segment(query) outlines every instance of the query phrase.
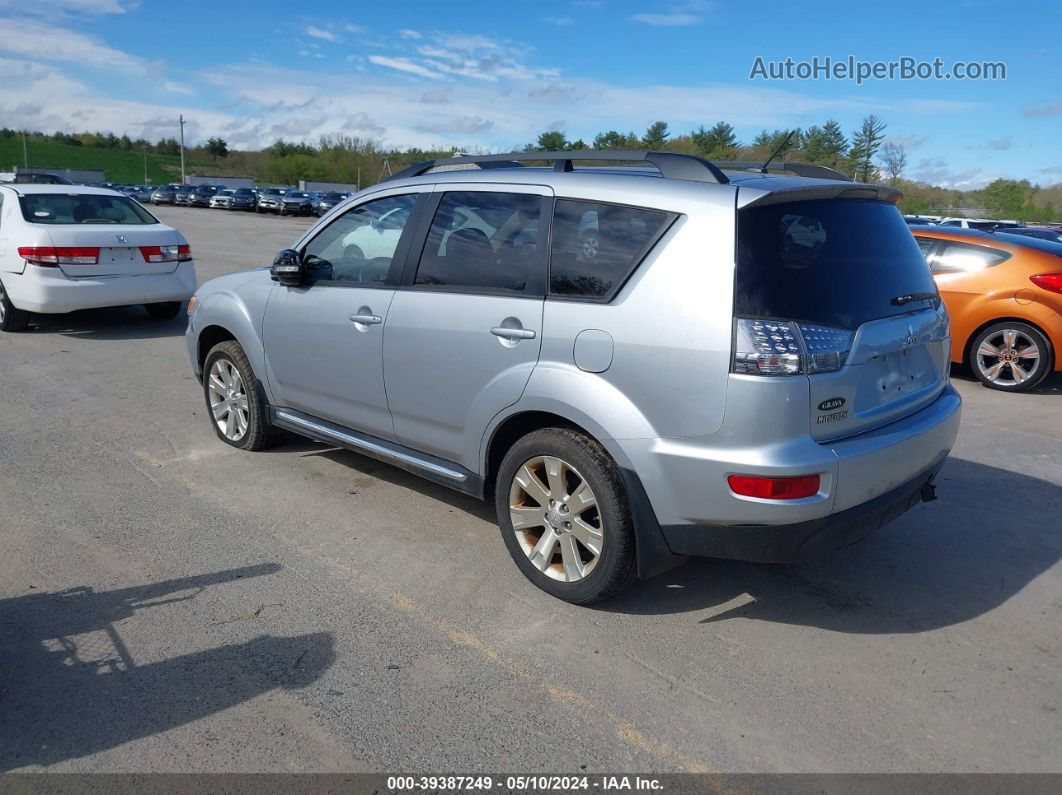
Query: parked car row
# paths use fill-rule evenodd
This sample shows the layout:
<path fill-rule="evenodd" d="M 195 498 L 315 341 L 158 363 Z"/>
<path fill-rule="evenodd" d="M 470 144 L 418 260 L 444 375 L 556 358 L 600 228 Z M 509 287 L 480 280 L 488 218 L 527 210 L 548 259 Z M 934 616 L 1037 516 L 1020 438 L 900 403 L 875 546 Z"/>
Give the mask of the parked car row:
<path fill-rule="evenodd" d="M 223 185 L 165 185 L 152 188 L 141 186 L 121 186 L 120 191 L 145 204 L 205 207 L 216 209 L 254 211 L 260 213 L 273 213 L 279 215 L 310 215 L 319 217 L 353 194 L 336 192 L 308 192 L 285 188 L 228 188 Z"/>

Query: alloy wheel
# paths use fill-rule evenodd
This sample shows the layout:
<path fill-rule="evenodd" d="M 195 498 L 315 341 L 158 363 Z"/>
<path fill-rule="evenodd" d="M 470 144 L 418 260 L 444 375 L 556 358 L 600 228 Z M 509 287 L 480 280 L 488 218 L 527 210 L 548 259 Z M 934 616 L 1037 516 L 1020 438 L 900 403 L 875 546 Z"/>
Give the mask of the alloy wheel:
<path fill-rule="evenodd" d="M 1039 366 L 1042 354 L 1036 341 L 1018 329 L 1004 328 L 983 339 L 976 350 L 974 359 L 976 366 L 983 377 L 994 384 L 1005 387 L 1014 387 L 1022 384 L 1035 374 Z"/>
<path fill-rule="evenodd" d="M 516 471 L 510 487 L 509 506 L 511 523 L 521 548 L 535 567 L 548 577 L 563 582 L 576 582 L 590 575 L 600 559 L 604 538 L 604 526 L 595 495 L 588 481 L 569 463 L 556 456 L 537 456 L 527 461 Z"/>
<path fill-rule="evenodd" d="M 229 359 L 219 358 L 214 363 L 208 375 L 208 393 L 210 406 L 215 423 L 226 439 L 235 442 L 240 441 L 248 431 L 249 402 L 243 380 L 236 366 Z"/>
<path fill-rule="evenodd" d="M 6 307 L 6 294 L 2 285 L 0 285 L 0 325 L 5 321 L 7 312 Z"/>

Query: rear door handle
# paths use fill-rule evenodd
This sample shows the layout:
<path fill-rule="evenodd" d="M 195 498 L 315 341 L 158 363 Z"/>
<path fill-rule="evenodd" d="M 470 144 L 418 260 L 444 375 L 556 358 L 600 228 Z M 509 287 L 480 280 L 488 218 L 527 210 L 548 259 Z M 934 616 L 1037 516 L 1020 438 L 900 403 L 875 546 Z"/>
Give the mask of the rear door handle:
<path fill-rule="evenodd" d="M 536 335 L 535 330 L 520 328 L 494 327 L 490 329 L 490 333 L 498 337 L 509 339 L 534 339 Z"/>
<path fill-rule="evenodd" d="M 362 324 L 366 325 L 379 324 L 383 321 L 381 316 L 370 314 L 353 314 L 349 316 L 349 320 L 354 323 Z"/>

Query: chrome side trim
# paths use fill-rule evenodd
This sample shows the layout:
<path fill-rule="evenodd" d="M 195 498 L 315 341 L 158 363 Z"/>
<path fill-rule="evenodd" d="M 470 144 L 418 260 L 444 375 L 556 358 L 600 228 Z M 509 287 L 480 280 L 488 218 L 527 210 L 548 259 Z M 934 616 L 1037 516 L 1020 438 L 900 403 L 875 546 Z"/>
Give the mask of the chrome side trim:
<path fill-rule="evenodd" d="M 464 483 L 468 478 L 467 474 L 420 457 L 396 446 L 392 446 L 381 440 L 372 440 L 308 418 L 282 408 L 273 408 L 273 416 L 276 423 L 296 432 L 305 433 L 358 451 L 362 451 L 386 461 L 393 461 L 403 465 L 414 467 L 458 483 Z"/>

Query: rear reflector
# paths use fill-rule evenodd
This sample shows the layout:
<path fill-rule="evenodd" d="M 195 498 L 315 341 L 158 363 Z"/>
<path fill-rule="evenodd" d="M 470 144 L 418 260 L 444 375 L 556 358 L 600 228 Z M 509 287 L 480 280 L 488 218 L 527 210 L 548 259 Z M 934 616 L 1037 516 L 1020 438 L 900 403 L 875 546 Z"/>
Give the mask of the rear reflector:
<path fill-rule="evenodd" d="M 1062 294 L 1062 273 L 1049 273 L 1030 276 L 1030 279 L 1033 283 L 1042 288 L 1052 292 Z"/>
<path fill-rule="evenodd" d="M 53 266 L 71 264 L 97 264 L 100 250 L 98 247 L 19 247 L 18 252 L 20 257 L 32 264 L 47 266 Z"/>
<path fill-rule="evenodd" d="M 767 499 L 798 499 L 812 496 L 818 493 L 820 485 L 820 476 L 816 475 L 778 478 L 742 475 L 728 475 L 728 483 L 732 491 L 737 495 Z"/>

